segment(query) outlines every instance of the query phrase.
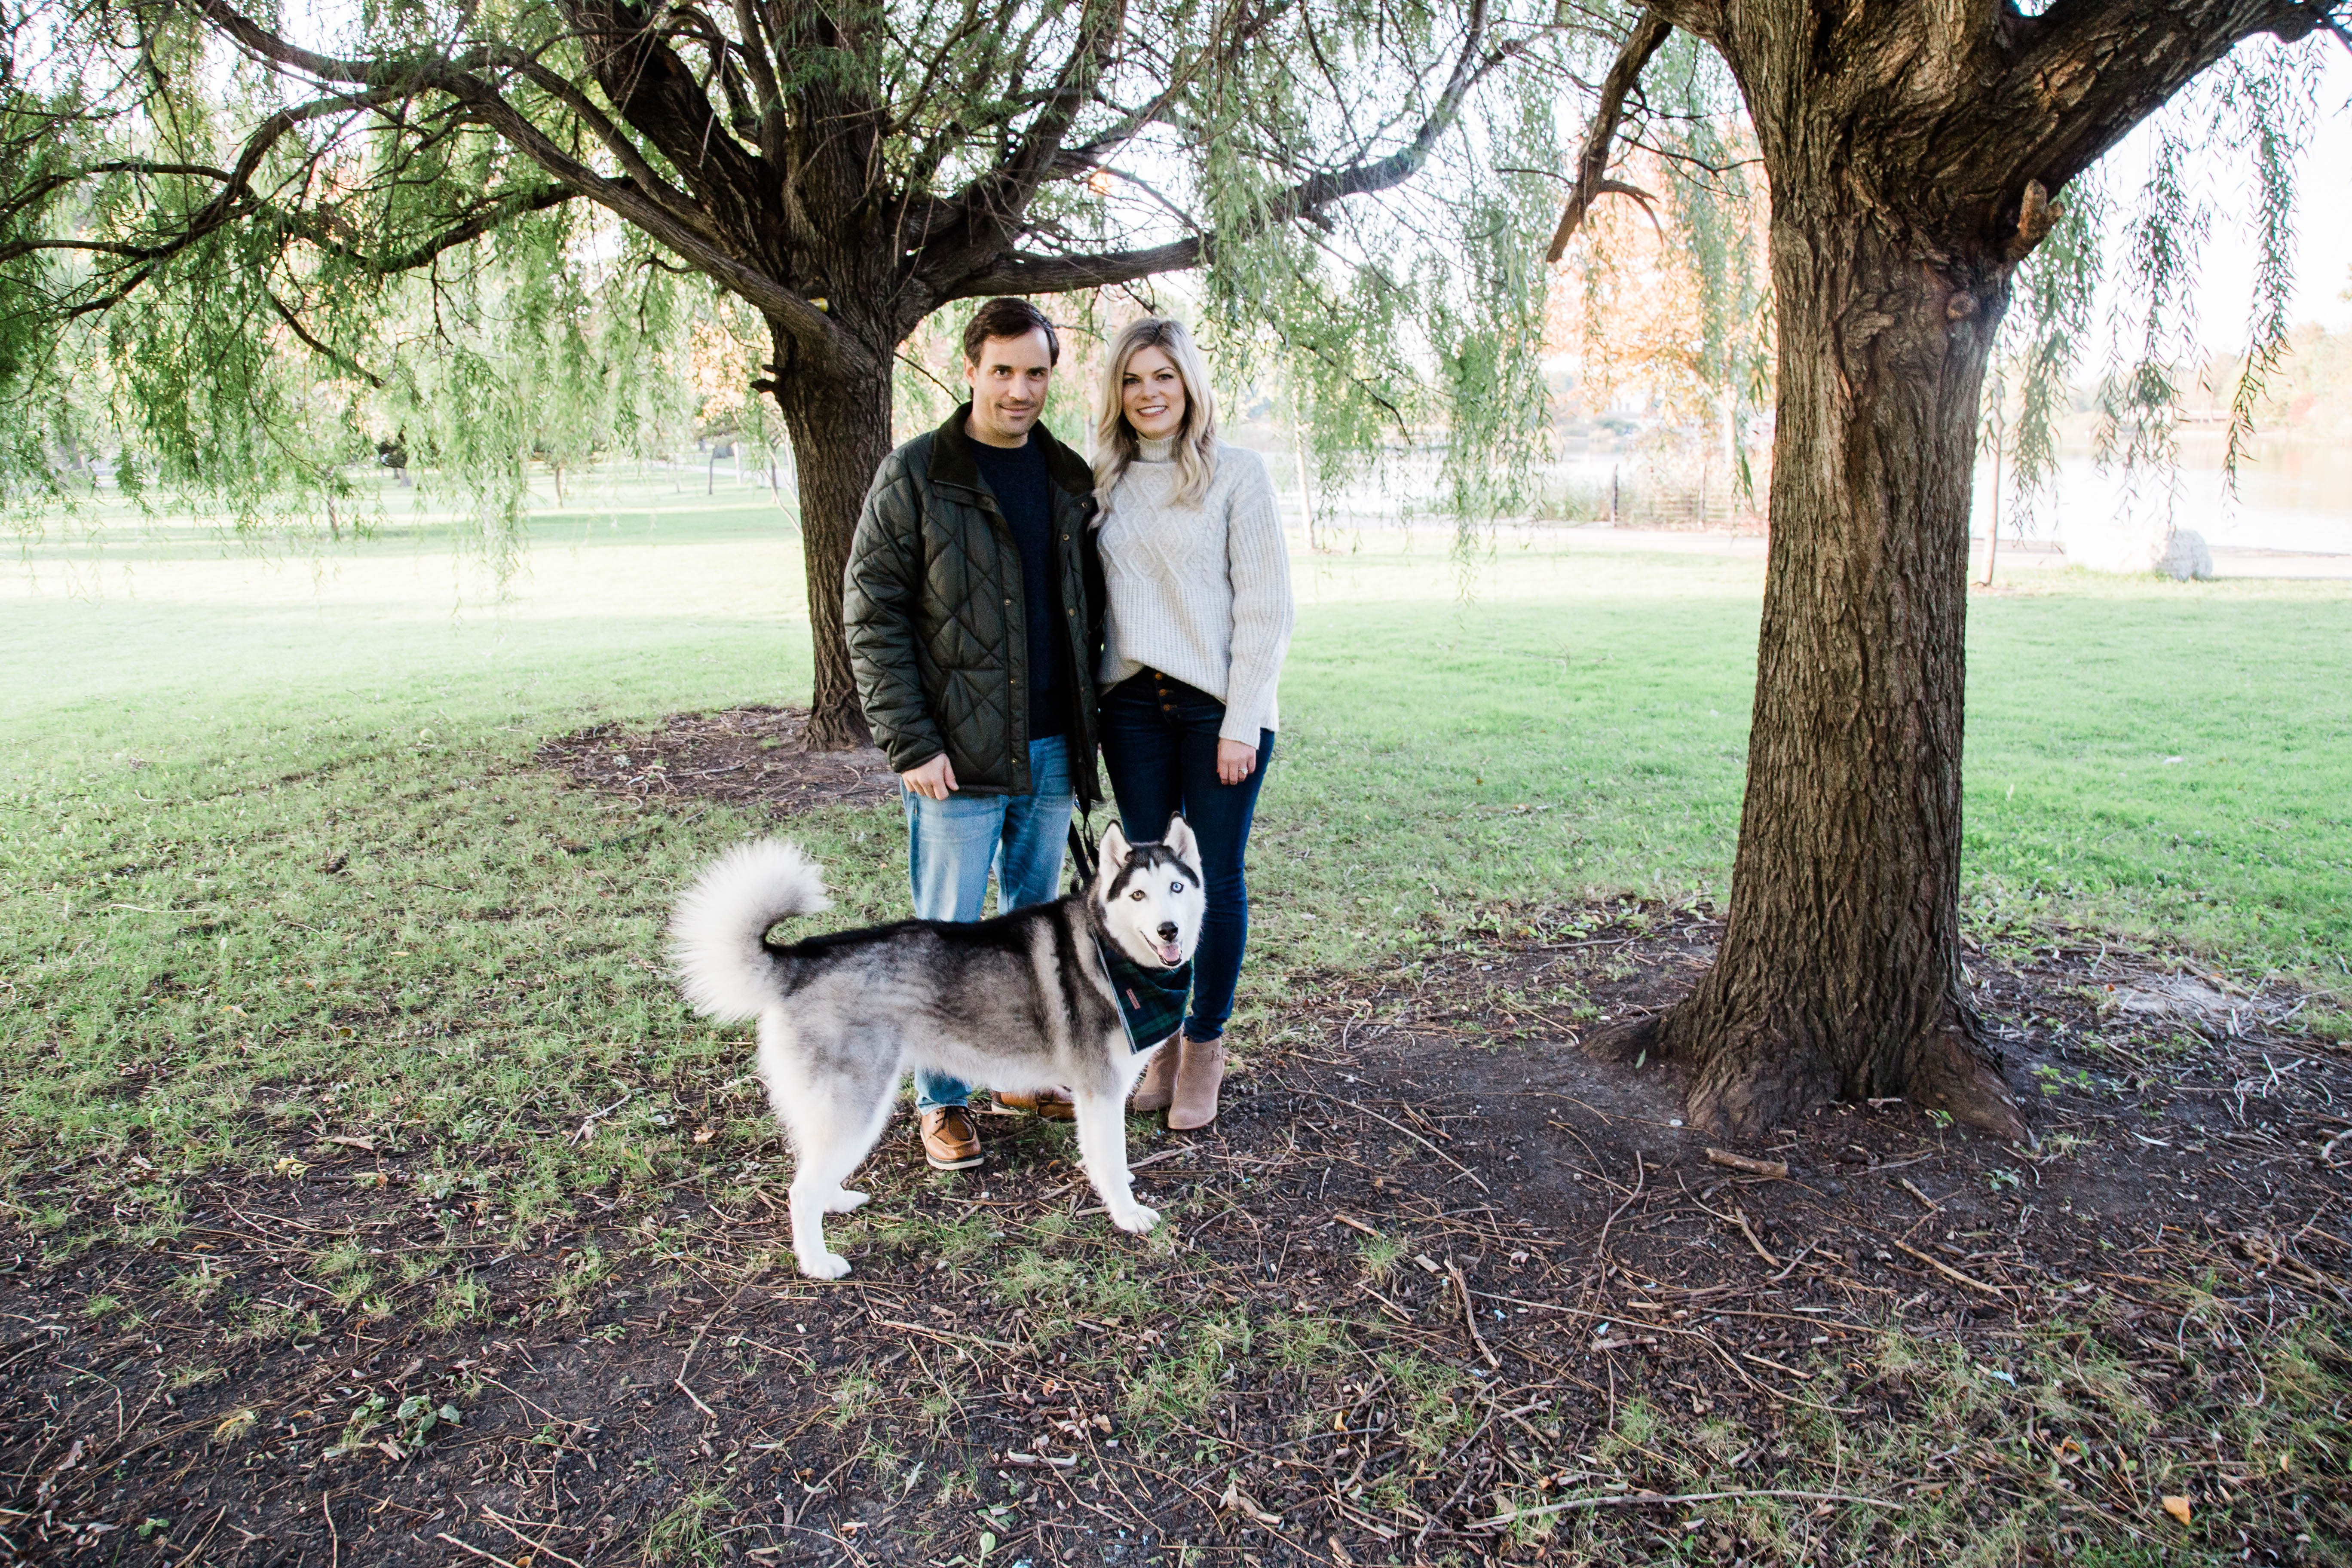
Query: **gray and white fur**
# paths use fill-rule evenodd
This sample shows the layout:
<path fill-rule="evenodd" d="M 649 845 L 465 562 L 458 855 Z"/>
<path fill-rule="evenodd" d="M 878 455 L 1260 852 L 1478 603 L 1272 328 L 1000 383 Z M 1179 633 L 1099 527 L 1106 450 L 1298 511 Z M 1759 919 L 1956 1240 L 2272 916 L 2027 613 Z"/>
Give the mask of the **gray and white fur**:
<path fill-rule="evenodd" d="M 812 1278 L 839 1279 L 851 1265 L 826 1247 L 823 1217 L 863 1205 L 867 1195 L 843 1186 L 882 1134 L 902 1074 L 925 1069 L 1006 1092 L 1069 1089 L 1084 1168 L 1115 1225 L 1135 1234 L 1149 1231 L 1160 1217 L 1131 1194 L 1122 1108 L 1152 1052 L 1131 1050 L 1095 942 L 1098 933 L 1146 968 L 1171 968 L 1192 958 L 1205 910 L 1199 852 L 1189 825 L 1175 817 L 1160 843 L 1130 845 L 1116 823 L 1104 834 L 1093 885 L 1057 900 L 973 923 L 913 921 L 775 943 L 770 927 L 829 909 L 819 868 L 793 842 L 768 838 L 739 847 L 710 866 L 679 900 L 670 923 L 671 951 L 685 997 L 698 1012 L 724 1023 L 759 1021 L 757 1069 L 796 1158 L 789 1206 L 799 1268 Z"/>

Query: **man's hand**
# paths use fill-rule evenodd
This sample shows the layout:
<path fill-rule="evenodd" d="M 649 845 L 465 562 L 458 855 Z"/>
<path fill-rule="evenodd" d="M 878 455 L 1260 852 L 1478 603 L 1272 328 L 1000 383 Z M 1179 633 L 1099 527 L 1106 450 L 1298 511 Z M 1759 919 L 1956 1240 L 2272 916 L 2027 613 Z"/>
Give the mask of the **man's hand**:
<path fill-rule="evenodd" d="M 1226 785 L 1238 784 L 1248 777 L 1256 766 L 1257 748 L 1228 739 L 1220 738 L 1217 750 L 1217 775 L 1220 783 Z"/>
<path fill-rule="evenodd" d="M 951 764 L 946 753 L 942 752 L 918 767 L 899 775 L 906 787 L 917 795 L 942 802 L 958 788 Z"/>

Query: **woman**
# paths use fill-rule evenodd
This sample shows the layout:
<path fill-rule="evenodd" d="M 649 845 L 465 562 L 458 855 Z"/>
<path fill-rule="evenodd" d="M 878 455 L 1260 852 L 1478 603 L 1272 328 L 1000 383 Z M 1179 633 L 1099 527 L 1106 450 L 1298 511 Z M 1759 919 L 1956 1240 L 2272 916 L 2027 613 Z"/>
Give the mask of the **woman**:
<path fill-rule="evenodd" d="M 1138 1110 L 1168 1110 L 1171 1129 L 1202 1128 L 1215 1119 L 1225 1061 L 1224 1036 L 1245 943 L 1249 914 L 1244 858 L 1258 791 L 1275 743 L 1277 679 L 1294 623 L 1286 544 L 1275 491 L 1256 454 L 1218 442 L 1213 399 L 1201 358 L 1181 322 L 1148 317 L 1129 324 L 1114 339 L 1098 405 L 1096 451 L 1098 542 L 1108 592 L 1099 716 L 1100 748 L 1126 833 L 1137 841 L 1160 838 L 1172 814 L 1181 810 L 1202 847 L 1207 910 L 1195 957 L 1191 1010 L 1179 1039 L 1157 1054 L 1133 1097 Z"/>

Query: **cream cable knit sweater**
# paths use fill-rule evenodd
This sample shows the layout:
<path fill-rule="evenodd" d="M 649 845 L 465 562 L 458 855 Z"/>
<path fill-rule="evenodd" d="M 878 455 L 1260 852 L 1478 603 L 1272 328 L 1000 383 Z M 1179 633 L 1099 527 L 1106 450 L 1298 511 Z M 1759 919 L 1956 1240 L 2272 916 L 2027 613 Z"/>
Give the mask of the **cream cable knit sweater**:
<path fill-rule="evenodd" d="M 1227 706 L 1219 736 L 1255 747 L 1261 730 L 1277 729 L 1276 687 L 1294 623 L 1286 547 L 1275 491 L 1257 453 L 1219 443 L 1214 476 L 1199 507 L 1177 507 L 1169 499 L 1178 480 L 1171 440 L 1145 440 L 1109 496 L 1098 536 L 1108 595 L 1106 646 L 1098 678 L 1105 689 L 1150 667 L 1219 698 Z"/>

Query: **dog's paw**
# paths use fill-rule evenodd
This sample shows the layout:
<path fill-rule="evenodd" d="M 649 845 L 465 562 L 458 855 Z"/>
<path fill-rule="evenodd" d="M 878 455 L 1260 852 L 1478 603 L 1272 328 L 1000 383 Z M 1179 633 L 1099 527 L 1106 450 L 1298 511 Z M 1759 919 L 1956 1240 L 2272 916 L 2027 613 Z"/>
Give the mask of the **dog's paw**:
<path fill-rule="evenodd" d="M 1113 1216 L 1115 1224 L 1121 1229 L 1139 1236 L 1148 1233 L 1159 1223 L 1160 1217 L 1158 1211 L 1139 1204 L 1131 1206 L 1125 1212 Z"/>
<path fill-rule="evenodd" d="M 845 1189 L 837 1189 L 826 1201 L 824 1205 L 826 1213 L 840 1214 L 851 1212 L 869 1202 L 869 1194 Z"/>
<path fill-rule="evenodd" d="M 812 1260 L 804 1258 L 800 1260 L 801 1270 L 804 1276 L 814 1279 L 831 1280 L 845 1277 L 851 1272 L 851 1265 L 847 1259 L 836 1254 L 825 1253 Z"/>

